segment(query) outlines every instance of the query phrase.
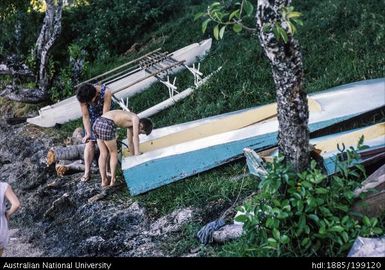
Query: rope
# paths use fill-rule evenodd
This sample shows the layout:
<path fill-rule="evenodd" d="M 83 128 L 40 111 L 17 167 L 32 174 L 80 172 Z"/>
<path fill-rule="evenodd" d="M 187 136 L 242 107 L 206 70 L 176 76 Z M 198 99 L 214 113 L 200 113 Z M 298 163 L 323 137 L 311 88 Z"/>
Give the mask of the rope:
<path fill-rule="evenodd" d="M 201 244 L 205 245 L 211 243 L 213 240 L 213 233 L 218 230 L 226 224 L 225 220 L 225 216 L 227 215 L 229 211 L 233 209 L 235 205 L 238 201 L 240 196 L 240 194 L 243 188 L 245 176 L 246 167 L 245 166 L 243 171 L 244 173 L 242 178 L 241 185 L 236 198 L 232 205 L 227 209 L 225 210 L 221 216 L 217 219 L 205 225 L 200 229 L 196 235 Z"/>

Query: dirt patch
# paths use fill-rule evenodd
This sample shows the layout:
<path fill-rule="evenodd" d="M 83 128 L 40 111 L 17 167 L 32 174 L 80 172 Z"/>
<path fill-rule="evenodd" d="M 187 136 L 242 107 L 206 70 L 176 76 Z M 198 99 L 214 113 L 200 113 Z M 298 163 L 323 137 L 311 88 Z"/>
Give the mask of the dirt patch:
<path fill-rule="evenodd" d="M 19 229 L 11 229 L 10 232 L 10 240 L 9 244 L 7 248 L 4 252 L 3 257 L 41 257 L 43 253 L 43 252 L 38 249 L 30 244 L 22 240 L 19 235 Z"/>

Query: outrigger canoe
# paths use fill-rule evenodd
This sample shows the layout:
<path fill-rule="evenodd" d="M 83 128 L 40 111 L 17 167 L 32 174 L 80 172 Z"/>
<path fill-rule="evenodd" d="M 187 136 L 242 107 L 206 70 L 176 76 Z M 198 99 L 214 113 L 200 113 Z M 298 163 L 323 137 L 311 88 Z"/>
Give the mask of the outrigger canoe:
<path fill-rule="evenodd" d="M 310 140 L 309 143 L 313 145 L 320 152 L 319 154 L 323 159 L 324 169 L 325 167 L 327 175 L 332 175 L 338 171 L 336 160 L 339 159 L 345 160 L 346 156 L 343 151 L 350 149 L 351 146 L 356 149 L 359 159 L 352 161 L 352 165 L 359 163 L 369 163 L 372 161 L 376 161 L 376 158 L 384 158 L 385 140 L 385 122 L 381 123 L 362 128 L 355 129 L 319 137 Z M 267 162 L 272 162 L 273 158 L 277 156 L 278 152 L 277 148 L 273 148 L 258 153 L 259 156 Z M 253 166 L 256 168 L 249 168 L 254 164 L 250 159 L 256 158 L 253 156 L 248 156 L 251 154 L 244 152 L 247 159 L 249 158 L 248 163 L 249 169 L 251 173 L 258 175 L 256 169 L 258 169 L 258 163 Z M 362 136 L 364 140 L 363 143 L 366 147 L 361 150 L 356 148 L 356 147 Z"/>
<path fill-rule="evenodd" d="M 128 150 L 123 148 L 122 169 L 129 191 L 133 196 L 210 169 L 239 158 L 243 156 L 243 149 L 248 147 L 257 151 L 276 146 L 277 140 L 278 122 L 276 117 L 276 103 L 211 117 L 186 123 L 157 129 L 149 137 L 141 137 L 140 151 L 144 153 L 139 156 L 128 156 Z M 385 78 L 362 81 L 345 85 L 309 95 L 309 105 L 310 109 L 309 122 L 309 128 L 311 132 L 318 130 L 355 117 L 359 115 L 385 106 Z"/>
<path fill-rule="evenodd" d="M 127 98 L 137 94 L 143 91 L 162 78 L 166 75 L 174 74 L 194 63 L 201 58 L 205 56 L 211 47 L 212 42 L 211 38 L 200 42 L 192 44 L 171 53 L 161 52 L 158 49 L 139 58 L 107 72 L 90 79 L 84 82 L 91 82 L 95 81 L 106 84 L 112 91 L 114 98 L 119 99 Z M 28 118 L 27 122 L 43 127 L 52 127 L 58 124 L 62 124 L 81 117 L 81 113 L 79 104 L 75 95 L 55 104 L 40 108 L 38 117 Z"/>

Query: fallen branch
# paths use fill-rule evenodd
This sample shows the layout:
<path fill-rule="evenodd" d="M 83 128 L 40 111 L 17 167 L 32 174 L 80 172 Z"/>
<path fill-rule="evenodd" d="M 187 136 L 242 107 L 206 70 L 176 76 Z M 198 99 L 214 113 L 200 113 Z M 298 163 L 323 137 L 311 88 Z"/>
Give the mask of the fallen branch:
<path fill-rule="evenodd" d="M 0 93 L 0 96 L 12 101 L 15 101 L 25 103 L 29 103 L 33 104 L 40 103 L 44 101 L 47 101 L 49 98 L 48 94 L 40 89 L 20 89 L 11 85 L 7 85 L 5 89 Z"/>

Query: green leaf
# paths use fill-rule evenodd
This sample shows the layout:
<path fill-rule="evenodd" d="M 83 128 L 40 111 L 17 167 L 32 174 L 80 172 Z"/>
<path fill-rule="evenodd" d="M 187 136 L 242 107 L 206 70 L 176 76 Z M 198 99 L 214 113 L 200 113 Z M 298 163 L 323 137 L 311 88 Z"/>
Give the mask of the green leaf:
<path fill-rule="evenodd" d="M 242 30 L 242 26 L 238 24 L 234 24 L 233 27 L 233 31 L 237 33 L 241 32 Z"/>
<path fill-rule="evenodd" d="M 281 238 L 281 243 L 285 244 L 289 243 L 290 240 L 288 236 L 287 235 L 283 235 Z"/>
<path fill-rule="evenodd" d="M 275 247 L 277 246 L 277 240 L 276 240 L 273 238 L 268 238 L 267 241 L 270 246 Z"/>
<path fill-rule="evenodd" d="M 318 216 L 314 214 L 311 214 L 307 216 L 312 220 L 313 220 L 317 225 L 319 221 L 319 217 Z"/>
<path fill-rule="evenodd" d="M 303 21 L 300 19 L 294 18 L 290 19 L 295 22 L 297 24 L 301 26 L 303 26 Z"/>
<path fill-rule="evenodd" d="M 194 20 L 195 21 L 199 19 L 199 18 L 207 14 L 203 12 L 201 12 L 196 14 L 195 13 Z"/>
<path fill-rule="evenodd" d="M 363 221 L 364 224 L 368 226 L 372 225 L 371 224 L 369 218 L 366 216 L 364 216 Z"/>
<path fill-rule="evenodd" d="M 219 38 L 222 39 L 223 38 L 226 27 L 227 26 L 224 26 L 220 29 L 219 34 Z"/>
<path fill-rule="evenodd" d="M 280 233 L 277 229 L 273 229 L 272 234 L 273 232 L 273 237 L 277 240 L 279 241 L 280 239 Z"/>
<path fill-rule="evenodd" d="M 349 241 L 349 237 L 347 232 L 343 231 L 345 232 L 342 232 L 341 236 L 342 234 L 342 238 L 345 243 Z"/>
<path fill-rule="evenodd" d="M 317 188 L 315 190 L 317 195 L 318 194 L 326 194 L 330 191 L 325 188 Z"/>
<path fill-rule="evenodd" d="M 294 24 L 289 21 L 287 22 L 289 29 L 290 33 L 294 34 L 297 30 Z"/>
<path fill-rule="evenodd" d="M 344 231 L 344 228 L 343 227 L 339 225 L 336 225 L 334 226 L 329 230 L 335 232 L 339 232 L 339 233 Z"/>
<path fill-rule="evenodd" d="M 205 33 L 209 22 L 212 20 L 210 19 L 206 19 L 202 24 L 202 32 Z"/>
<path fill-rule="evenodd" d="M 304 214 L 302 215 L 301 216 L 298 223 L 298 227 L 302 230 L 303 230 L 306 224 L 306 218 Z"/>
<path fill-rule="evenodd" d="M 281 26 L 277 26 L 277 30 L 280 37 L 285 42 L 283 43 L 287 43 L 288 39 L 287 33 L 286 32 Z M 306 184 L 307 182 L 304 181 L 303 184 L 303 186 L 305 186 L 304 183 Z"/>
<path fill-rule="evenodd" d="M 307 246 L 310 242 L 310 239 L 308 238 L 304 238 L 301 242 L 301 246 L 303 247 Z"/>
<path fill-rule="evenodd" d="M 244 9 L 247 15 L 247 16 L 251 16 L 253 12 L 254 8 L 252 4 L 249 1 L 245 0 L 244 3 Z"/>
<path fill-rule="evenodd" d="M 300 194 L 296 192 L 295 192 L 292 194 L 294 198 L 295 197 L 297 200 L 301 200 L 302 198 Z"/>
<path fill-rule="evenodd" d="M 219 38 L 219 27 L 220 26 L 216 25 L 213 30 L 213 33 L 216 40 L 220 39 Z"/>
<path fill-rule="evenodd" d="M 274 219 L 273 218 L 269 218 L 267 219 L 265 224 L 267 228 L 273 228 L 274 226 Z"/>
<path fill-rule="evenodd" d="M 244 223 L 248 221 L 249 220 L 246 215 L 239 215 L 233 219 L 235 220 L 235 221 Z"/>
<path fill-rule="evenodd" d="M 289 12 L 287 16 L 287 19 L 293 18 L 297 18 L 302 16 L 302 13 L 301 12 L 293 11 L 291 12 Z"/>
<path fill-rule="evenodd" d="M 239 9 L 235 10 L 229 15 L 229 21 L 230 21 L 235 17 L 239 19 L 240 11 Z"/>
<path fill-rule="evenodd" d="M 211 4 L 210 7 L 214 7 L 219 6 L 222 4 L 219 2 L 215 2 Z"/>

